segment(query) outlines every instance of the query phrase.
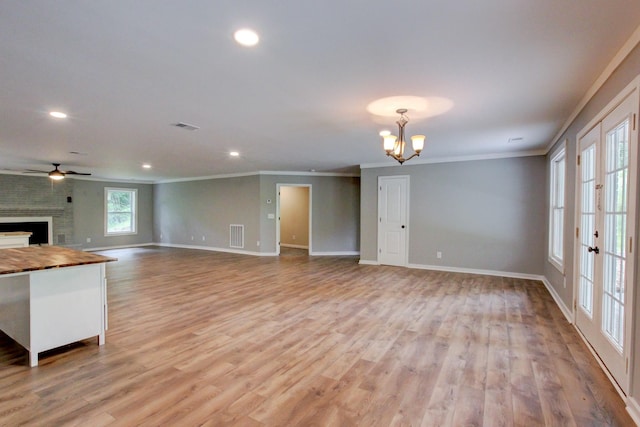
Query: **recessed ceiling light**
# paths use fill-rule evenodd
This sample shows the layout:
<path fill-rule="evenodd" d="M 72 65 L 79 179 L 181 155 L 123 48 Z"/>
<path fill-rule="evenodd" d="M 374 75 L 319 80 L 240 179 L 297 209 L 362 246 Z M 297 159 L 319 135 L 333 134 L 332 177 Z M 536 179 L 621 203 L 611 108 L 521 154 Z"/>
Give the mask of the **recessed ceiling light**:
<path fill-rule="evenodd" d="M 56 111 L 52 111 L 49 113 L 51 117 L 62 119 L 67 118 L 67 114 L 66 114 L 62 112 Z"/>
<path fill-rule="evenodd" d="M 254 46 L 259 43 L 259 38 L 258 34 L 254 31 L 250 29 L 239 29 L 234 34 L 234 40 L 241 45 L 249 47 Z"/>
<path fill-rule="evenodd" d="M 237 157 L 239 156 L 239 152 L 235 151 L 231 151 L 230 153 L 229 151 L 229 155 L 233 157 Z"/>
<path fill-rule="evenodd" d="M 142 168 L 147 169 L 151 169 L 152 166 L 150 164 L 146 163 L 144 164 L 142 164 Z"/>

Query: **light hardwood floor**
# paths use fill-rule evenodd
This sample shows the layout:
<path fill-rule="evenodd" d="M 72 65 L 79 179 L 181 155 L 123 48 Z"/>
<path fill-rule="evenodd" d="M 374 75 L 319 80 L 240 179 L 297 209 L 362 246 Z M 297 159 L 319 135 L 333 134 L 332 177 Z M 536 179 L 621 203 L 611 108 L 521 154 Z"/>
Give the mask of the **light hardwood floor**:
<path fill-rule="evenodd" d="M 109 329 L 105 347 L 91 340 L 42 354 L 38 368 L 27 368 L 27 353 L 0 332 L 0 425 L 157 426 L 233 425 L 250 426 L 537 426 L 632 426 L 621 400 L 571 325 L 567 322 L 541 283 L 528 280 L 360 265 L 354 257 L 256 257 L 201 251 L 150 247 L 103 252 L 120 260 L 108 265 L 109 291 Z"/>

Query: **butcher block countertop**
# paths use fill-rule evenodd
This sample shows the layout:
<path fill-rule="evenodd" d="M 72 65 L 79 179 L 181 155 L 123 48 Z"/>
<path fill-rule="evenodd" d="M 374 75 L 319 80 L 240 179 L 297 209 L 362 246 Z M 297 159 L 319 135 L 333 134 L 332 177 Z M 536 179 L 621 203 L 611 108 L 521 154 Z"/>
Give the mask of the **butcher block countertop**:
<path fill-rule="evenodd" d="M 31 236 L 32 234 L 32 232 L 17 231 L 12 231 L 14 232 L 0 232 L 0 237 L 8 237 L 27 236 Z"/>
<path fill-rule="evenodd" d="M 95 254 L 57 246 L 31 246 L 18 248 L 0 249 L 0 274 L 9 274 L 40 270 L 53 269 L 57 268 L 116 261 L 118 259 Z"/>

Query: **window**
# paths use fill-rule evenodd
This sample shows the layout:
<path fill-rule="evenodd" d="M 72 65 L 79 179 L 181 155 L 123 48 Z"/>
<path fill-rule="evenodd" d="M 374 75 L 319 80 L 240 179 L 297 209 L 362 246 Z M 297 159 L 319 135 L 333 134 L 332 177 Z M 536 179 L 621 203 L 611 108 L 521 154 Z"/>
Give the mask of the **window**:
<path fill-rule="evenodd" d="M 136 234 L 136 227 L 137 219 L 136 215 L 137 207 L 137 189 L 109 188 L 105 188 L 105 235 L 113 235 Z"/>
<path fill-rule="evenodd" d="M 549 215 L 549 261 L 563 272 L 564 244 L 563 246 L 564 234 L 564 221 L 565 177 L 565 150 L 566 140 L 552 156 L 550 162 L 550 201 L 549 206 L 550 210 Z"/>

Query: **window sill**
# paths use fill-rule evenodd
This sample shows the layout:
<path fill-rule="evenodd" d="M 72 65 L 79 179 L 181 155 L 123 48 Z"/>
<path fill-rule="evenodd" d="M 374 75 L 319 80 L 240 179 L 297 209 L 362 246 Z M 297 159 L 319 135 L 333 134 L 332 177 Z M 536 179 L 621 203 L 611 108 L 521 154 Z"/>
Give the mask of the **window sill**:
<path fill-rule="evenodd" d="M 548 262 L 560 272 L 563 276 L 565 275 L 564 266 L 557 261 L 552 258 L 548 258 Z"/>
<path fill-rule="evenodd" d="M 137 232 L 125 232 L 121 233 L 109 233 L 104 235 L 104 237 L 109 237 L 126 236 L 137 235 Z"/>

